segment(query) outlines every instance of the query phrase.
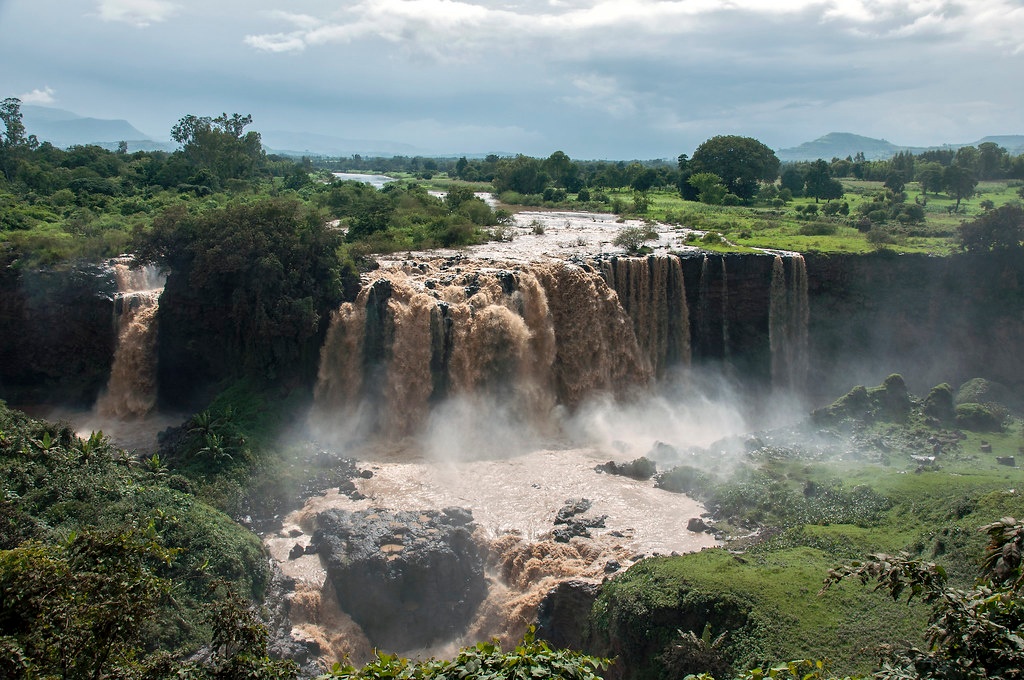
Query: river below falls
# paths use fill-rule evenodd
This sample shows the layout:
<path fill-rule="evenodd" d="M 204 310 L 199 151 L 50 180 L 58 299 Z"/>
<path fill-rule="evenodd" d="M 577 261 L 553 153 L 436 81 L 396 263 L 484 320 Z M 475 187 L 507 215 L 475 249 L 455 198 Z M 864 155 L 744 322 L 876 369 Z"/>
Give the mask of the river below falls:
<path fill-rule="evenodd" d="M 492 560 L 487 598 L 463 636 L 425 650 L 388 650 L 416 658 L 451 656 L 461 647 L 495 637 L 507 646 L 515 643 L 535 617 L 541 600 L 558 582 L 570 579 L 598 582 L 644 557 L 698 551 L 718 544 L 710 534 L 687 531 L 688 520 L 703 514 L 704 506 L 687 496 L 655 488 L 653 480 L 637 480 L 594 470 L 610 459 L 606 453 L 594 448 L 543 448 L 515 455 L 478 460 L 441 461 L 423 456 L 412 448 L 395 447 L 353 453 L 370 477 L 355 479 L 358 491 L 366 497 L 355 501 L 335 490 L 309 499 L 304 506 L 285 517 L 279 530 L 264 536 L 264 543 L 284 574 L 295 581 L 292 612 L 293 636 L 317 642 L 326 662 L 346 657 L 356 662 L 369 661 L 372 647 L 356 624 L 338 608 L 318 555 L 289 556 L 296 545 L 309 546 L 318 513 L 334 508 L 352 511 L 380 508 L 396 510 L 440 510 L 453 506 L 472 510 L 478 541 L 488 544 Z M 593 504 L 581 518 L 605 517 L 603 527 L 591 529 L 591 538 L 574 538 L 569 545 L 551 540 L 557 512 L 570 500 L 586 498 Z"/>

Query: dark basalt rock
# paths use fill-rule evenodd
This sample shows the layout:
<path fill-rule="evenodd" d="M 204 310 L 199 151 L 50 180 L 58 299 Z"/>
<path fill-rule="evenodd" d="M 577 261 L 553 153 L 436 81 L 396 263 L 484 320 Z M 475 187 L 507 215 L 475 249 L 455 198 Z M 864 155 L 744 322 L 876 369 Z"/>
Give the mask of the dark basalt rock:
<path fill-rule="evenodd" d="M 601 589 L 599 584 L 575 580 L 568 580 L 560 583 L 548 592 L 538 608 L 537 621 L 537 635 L 551 644 L 554 648 L 567 648 L 580 649 L 586 646 L 590 638 L 589 625 L 591 611 Z"/>
<path fill-rule="evenodd" d="M 332 510 L 319 514 L 313 543 L 320 554 L 341 606 L 362 628 L 373 646 L 389 650 L 411 650 L 459 635 L 463 632 L 486 593 L 484 573 L 484 555 L 471 535 L 474 528 L 471 512 L 460 508 L 449 508 L 443 511 L 394 511 L 377 509 L 358 512 Z"/>
<path fill-rule="evenodd" d="M 595 470 L 609 474 L 623 476 L 642 481 L 652 478 L 657 472 L 657 468 L 655 463 L 646 457 L 641 457 L 627 463 L 618 463 L 612 461 L 596 466 Z"/>

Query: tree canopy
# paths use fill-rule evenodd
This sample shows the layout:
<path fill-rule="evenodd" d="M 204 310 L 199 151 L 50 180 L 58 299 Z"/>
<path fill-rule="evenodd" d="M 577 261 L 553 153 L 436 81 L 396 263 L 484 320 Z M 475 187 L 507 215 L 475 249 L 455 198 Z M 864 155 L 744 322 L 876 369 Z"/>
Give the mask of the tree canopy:
<path fill-rule="evenodd" d="M 764 144 L 753 138 L 730 135 L 714 137 L 704 142 L 697 148 L 689 162 L 688 167 L 694 174 L 706 172 L 718 175 L 730 193 L 734 194 L 744 199 L 751 199 L 757 191 L 758 183 L 774 181 L 778 175 L 780 163 L 774 152 Z"/>

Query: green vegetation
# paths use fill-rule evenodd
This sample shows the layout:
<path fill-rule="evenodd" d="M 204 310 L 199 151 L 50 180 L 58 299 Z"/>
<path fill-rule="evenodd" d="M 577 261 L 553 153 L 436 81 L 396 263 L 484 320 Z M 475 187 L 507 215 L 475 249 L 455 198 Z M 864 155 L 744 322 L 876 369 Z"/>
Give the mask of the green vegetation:
<path fill-rule="evenodd" d="M 543 641 L 537 640 L 531 627 L 521 643 L 512 650 L 504 653 L 496 642 L 482 642 L 472 647 L 463 648 L 453 660 L 431 660 L 414 662 L 407 659 L 377 651 L 375 660 L 358 669 L 350 665 L 335 664 L 329 673 L 321 676 L 319 680 L 374 680 L 388 678 L 399 680 L 426 680 L 453 677 L 462 678 L 503 680 L 561 678 L 572 680 L 601 680 L 594 672 L 608 668 L 611 661 L 567 650 L 553 650 Z"/>
<path fill-rule="evenodd" d="M 0 669 L 10 678 L 61 677 L 71 678 L 132 677 L 153 663 L 169 668 L 193 667 L 197 678 L 215 677 L 219 668 L 242 663 L 279 670 L 287 678 L 291 664 L 265 660 L 266 633 L 247 608 L 262 600 L 269 576 L 263 548 L 256 536 L 191 495 L 188 480 L 169 471 L 155 454 L 145 465 L 111 446 L 100 432 L 81 440 L 65 426 L 33 420 L 0 404 L 0 593 Z M 252 634 L 245 643 L 226 647 L 217 642 L 227 634 L 235 635 L 242 621 L 249 621 Z M 211 642 L 218 651 L 208 665 L 182 661 L 188 655 Z M 223 589 L 222 583 L 232 583 L 232 594 Z"/>
<path fill-rule="evenodd" d="M 856 387 L 800 427 L 718 443 L 706 451 L 692 451 L 693 463 L 659 474 L 658 485 L 700 498 L 711 513 L 711 525 L 727 539 L 726 547 L 685 556 L 644 560 L 604 586 L 592 614 L 591 629 L 598 649 L 637 669 L 640 678 L 679 677 L 688 673 L 712 673 L 716 678 L 788 676 L 788 666 L 774 667 L 781 659 L 830 659 L 828 667 L 801 666 L 812 677 L 833 677 L 830 668 L 841 673 L 866 674 L 879 669 L 886 678 L 953 678 L 984 677 L 1021 663 L 1009 650 L 1021 629 L 1019 614 L 1019 524 L 995 519 L 1024 514 L 1021 471 L 1008 465 L 1021 446 L 1022 424 L 1007 405 L 995 401 L 999 385 L 971 380 L 962 390 L 964 398 L 984 401 L 986 412 L 1001 413 L 1000 427 L 993 432 L 986 421 L 964 423 L 955 414 L 951 387 L 938 385 L 923 400 L 908 394 L 901 376 L 893 375 L 875 388 Z M 832 573 L 860 577 L 888 574 L 878 582 L 895 597 L 889 600 L 867 590 L 834 587 L 820 595 L 821 578 L 839 562 L 854 565 Z M 1000 557 L 1011 562 L 996 580 L 991 569 Z M 979 555 L 985 552 L 985 532 L 990 541 L 979 582 Z M 910 607 L 897 601 L 900 594 L 916 594 Z M 866 554 L 899 556 L 858 563 Z M 930 582 L 914 583 L 924 572 L 936 574 Z M 963 646 L 956 637 L 971 630 Z M 762 669 L 743 677 L 744 668 Z"/>

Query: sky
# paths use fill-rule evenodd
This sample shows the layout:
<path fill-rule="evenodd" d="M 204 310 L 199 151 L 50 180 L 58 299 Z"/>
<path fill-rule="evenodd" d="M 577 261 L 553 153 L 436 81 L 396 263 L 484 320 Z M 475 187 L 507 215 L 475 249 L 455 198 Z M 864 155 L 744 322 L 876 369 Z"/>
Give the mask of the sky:
<path fill-rule="evenodd" d="M 155 139 L 166 140 L 174 123 L 184 115 L 252 114 L 254 130 L 302 132 L 406 144 L 425 155 L 517 153 L 543 157 L 559 149 L 577 159 L 672 159 L 720 133 L 751 136 L 778 150 L 834 132 L 850 132 L 912 146 L 973 142 L 987 135 L 1024 133 L 1024 0 L 203 0 L 0 0 L 0 95 L 98 118 L 126 119 Z"/>

